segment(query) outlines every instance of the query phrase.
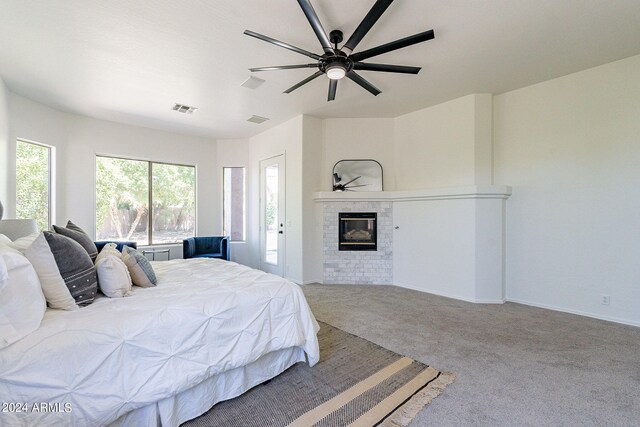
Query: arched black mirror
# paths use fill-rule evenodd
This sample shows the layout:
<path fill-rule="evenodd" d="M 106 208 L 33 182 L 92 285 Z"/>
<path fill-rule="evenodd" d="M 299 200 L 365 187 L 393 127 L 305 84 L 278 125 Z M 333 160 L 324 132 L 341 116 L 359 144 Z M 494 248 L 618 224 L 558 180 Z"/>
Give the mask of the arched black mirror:
<path fill-rule="evenodd" d="M 333 168 L 332 178 L 333 184 L 333 191 L 383 191 L 383 172 L 381 164 L 375 160 L 369 159 L 345 159 L 337 162 Z"/>

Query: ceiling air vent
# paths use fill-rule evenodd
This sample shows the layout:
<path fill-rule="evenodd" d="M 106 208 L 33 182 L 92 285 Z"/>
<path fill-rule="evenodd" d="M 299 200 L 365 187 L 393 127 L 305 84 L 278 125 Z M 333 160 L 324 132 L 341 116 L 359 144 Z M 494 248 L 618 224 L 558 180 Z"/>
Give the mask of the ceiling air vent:
<path fill-rule="evenodd" d="M 186 105 L 177 103 L 175 103 L 175 105 L 171 109 L 180 113 L 189 114 L 191 114 L 197 110 L 198 108 L 191 106 Z"/>
<path fill-rule="evenodd" d="M 255 89 L 262 85 L 265 81 L 265 80 L 255 77 L 252 76 L 248 78 L 240 85 L 243 87 L 250 89 Z"/>
<path fill-rule="evenodd" d="M 253 115 L 246 121 L 257 124 L 260 124 L 270 119 L 264 117 Z"/>

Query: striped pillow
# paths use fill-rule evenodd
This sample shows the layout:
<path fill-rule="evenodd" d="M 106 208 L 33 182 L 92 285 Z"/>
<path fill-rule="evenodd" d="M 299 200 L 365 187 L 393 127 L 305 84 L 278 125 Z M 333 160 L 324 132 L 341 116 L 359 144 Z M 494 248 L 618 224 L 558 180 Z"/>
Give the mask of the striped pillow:
<path fill-rule="evenodd" d="M 134 285 L 142 287 L 152 287 L 157 285 L 157 279 L 155 273 L 148 259 L 140 252 L 128 246 L 124 246 L 121 259 L 127 267 Z"/>

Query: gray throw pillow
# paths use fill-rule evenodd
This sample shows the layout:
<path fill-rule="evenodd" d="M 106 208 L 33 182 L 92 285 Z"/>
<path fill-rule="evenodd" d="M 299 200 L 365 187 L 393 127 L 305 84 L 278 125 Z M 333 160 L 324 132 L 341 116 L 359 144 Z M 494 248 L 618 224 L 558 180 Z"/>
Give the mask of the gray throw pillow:
<path fill-rule="evenodd" d="M 129 271 L 133 284 L 142 287 L 151 287 L 157 285 L 157 279 L 154 271 L 148 259 L 140 252 L 128 246 L 124 246 L 123 249 L 121 258 L 127 267 Z"/>
<path fill-rule="evenodd" d="M 49 246 L 61 276 L 71 295 L 79 306 L 83 306 L 91 304 L 95 297 L 98 287 L 97 275 L 93 263 L 84 248 L 78 243 L 72 239 L 63 235 L 45 231 L 44 236 Z"/>
<path fill-rule="evenodd" d="M 77 242 L 85 249 L 89 256 L 92 262 L 94 262 L 98 254 L 97 248 L 91 237 L 83 230 L 70 221 L 68 221 L 66 228 L 61 226 L 53 225 L 53 230 L 57 233 L 70 238 Z"/>

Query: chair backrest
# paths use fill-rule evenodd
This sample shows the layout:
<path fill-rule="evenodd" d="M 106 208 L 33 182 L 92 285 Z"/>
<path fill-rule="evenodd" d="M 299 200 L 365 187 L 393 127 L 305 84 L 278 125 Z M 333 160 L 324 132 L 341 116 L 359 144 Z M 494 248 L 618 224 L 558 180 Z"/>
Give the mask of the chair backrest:
<path fill-rule="evenodd" d="M 228 236 L 208 236 L 204 237 L 196 237 L 185 239 L 183 241 L 183 258 L 190 258 L 197 255 L 208 254 L 220 254 L 221 259 L 229 260 L 230 255 L 229 238 Z"/>

